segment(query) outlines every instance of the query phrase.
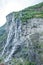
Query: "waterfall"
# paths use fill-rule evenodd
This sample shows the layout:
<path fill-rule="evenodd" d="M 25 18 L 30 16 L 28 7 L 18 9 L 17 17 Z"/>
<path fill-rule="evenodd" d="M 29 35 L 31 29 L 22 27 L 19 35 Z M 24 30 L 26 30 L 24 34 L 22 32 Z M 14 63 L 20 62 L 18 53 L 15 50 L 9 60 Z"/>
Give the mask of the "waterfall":
<path fill-rule="evenodd" d="M 24 38 L 22 34 L 22 28 L 21 30 L 22 25 L 21 21 L 18 17 L 14 22 L 14 16 L 11 23 L 11 24 L 9 28 L 9 31 L 6 44 L 5 45 L 4 49 L 2 53 L 2 57 L 4 54 L 6 49 L 7 52 L 6 48 L 8 48 L 9 43 L 10 45 L 10 39 L 11 41 L 12 37 L 14 34 L 15 32 L 15 35 L 11 44 L 12 44 L 12 47 L 10 52 L 7 57 L 6 55 L 6 58 L 4 58 L 4 62 L 8 62 L 12 56 L 13 54 L 13 52 L 14 54 L 17 49 L 15 48 L 19 45 L 23 45 L 21 44 L 24 43 L 27 39 L 27 31 L 26 29 L 26 34 L 25 32 L 26 36 L 24 34 Z M 34 32 L 32 34 L 29 34 L 28 40 L 30 41 L 30 45 L 32 49 L 31 48 L 29 52 L 31 53 L 33 49 L 32 42 L 30 38 L 30 35 L 32 35 Z M 27 28 L 27 24 L 26 27 Z"/>
<path fill-rule="evenodd" d="M 12 36 L 14 34 L 13 29 L 14 23 L 14 19 L 12 19 L 11 26 L 10 24 L 9 31 L 6 44 L 5 45 L 3 52 L 2 50 L 2 55 L 3 55 L 7 46 L 8 46 Z"/>
<path fill-rule="evenodd" d="M 13 47 L 12 48 L 11 52 L 8 56 L 4 61 L 7 62 L 9 61 L 13 53 L 18 49 L 15 48 L 19 45 L 20 45 L 26 41 L 26 39 L 22 40 L 18 41 L 18 40 L 14 42 L 13 40 L 14 44 L 15 43 Z"/>
<path fill-rule="evenodd" d="M 24 40 L 17 40 L 13 41 L 14 45 L 12 48 L 11 53 L 7 56 L 9 57 L 5 57 L 7 58 L 3 60 L 6 62 L 8 62 L 12 56 L 15 51 L 18 50 L 15 48 L 19 45 L 20 45 L 26 41 L 27 39 L 26 40 L 27 36 Z M 32 48 L 32 43 L 29 36 L 29 41 L 31 42 L 30 46 L 31 45 Z"/>
<path fill-rule="evenodd" d="M 12 22 L 10 28 L 7 40 L 7 42 L 2 53 L 3 56 L 5 49 L 6 51 L 6 46 L 7 48 L 10 43 L 10 39 L 11 40 L 13 34 L 15 33 L 15 38 L 14 38 L 12 43 L 13 45 L 11 51 L 8 55 L 4 60 L 5 62 L 9 61 L 9 60 L 14 52 L 15 52 L 16 48 L 16 46 L 20 44 L 21 41 L 22 42 L 21 40 L 20 42 L 21 31 L 21 22 L 18 18 L 15 23 L 14 25 L 14 21 Z M 14 27 L 15 30 L 13 30 Z"/>
<path fill-rule="evenodd" d="M 16 48 L 18 45 L 21 45 L 23 42 L 25 42 L 27 37 L 25 36 L 25 38 L 22 35 L 21 33 L 23 33 L 21 32 L 21 26 L 22 26 L 21 21 L 16 20 L 16 26 L 15 26 L 15 37 L 12 43 L 15 44 L 13 46 L 10 53 L 9 54 L 4 60 L 5 62 L 8 62 L 12 56 L 14 52 L 17 50 Z M 29 37 L 29 41 L 31 42 L 31 46 L 32 46 L 32 43 Z M 19 23 L 18 23 L 19 22 Z M 18 24 L 19 24 L 19 25 Z M 13 25 L 12 26 L 13 26 Z M 13 31 L 13 30 L 12 30 Z M 30 35 L 29 36 L 30 36 Z M 10 38 L 11 39 L 11 38 Z"/>

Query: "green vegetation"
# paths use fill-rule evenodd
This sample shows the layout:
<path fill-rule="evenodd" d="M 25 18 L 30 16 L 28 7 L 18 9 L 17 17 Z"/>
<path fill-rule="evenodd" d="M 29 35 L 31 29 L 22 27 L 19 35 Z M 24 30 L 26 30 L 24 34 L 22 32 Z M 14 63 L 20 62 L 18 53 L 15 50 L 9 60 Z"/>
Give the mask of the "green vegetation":
<path fill-rule="evenodd" d="M 39 43 L 41 47 L 42 48 L 43 48 L 43 32 L 41 32 L 40 35 L 42 38 L 41 37 L 42 42 L 41 40 L 40 43 Z"/>
<path fill-rule="evenodd" d="M 30 62 L 27 60 L 21 59 L 23 60 L 22 62 L 19 58 L 18 60 L 14 58 L 13 58 L 11 62 L 10 63 L 11 65 L 13 61 L 13 64 L 18 65 L 35 65 L 35 63 L 34 62 Z"/>
<path fill-rule="evenodd" d="M 1 57 L 0 59 L 0 63 L 3 63 L 3 58 Z"/>
<path fill-rule="evenodd" d="M 7 35 L 6 33 L 1 36 L 0 37 L 0 41 L 1 43 L 3 39 L 3 41 L 6 39 Z"/>
<path fill-rule="evenodd" d="M 15 14 L 15 18 L 14 16 L 15 20 L 20 17 L 20 18 L 22 21 L 23 22 L 27 21 L 28 19 L 35 18 L 43 18 L 43 2 L 41 3 L 40 3 L 36 5 L 29 7 L 21 11 L 13 13 Z M 29 62 L 29 59 L 28 61 L 26 57 L 28 57 L 24 54 L 27 52 L 28 48 L 27 49 L 26 47 L 22 49 L 22 54 L 24 55 L 25 59 L 22 57 L 24 59 L 19 60 L 21 59 L 17 59 L 13 58 L 10 63 L 11 65 L 35 65 L 35 63 L 33 62 Z M 3 48 L 1 47 L 1 43 L 5 42 L 7 37 L 7 35 L 6 31 L 3 30 L 3 26 L 1 29 L 0 27 L 0 32 L 1 30 L 0 35 L 0 52 Z M 43 43 L 42 41 L 39 45 L 37 41 L 37 44 L 36 42 L 32 45 L 34 45 L 35 51 L 36 52 L 40 54 L 41 52 L 41 51 L 37 49 L 40 49 L 42 47 L 43 49 Z M 0 59 L 0 63 L 1 63 L 3 59 L 1 57 Z M 33 43 L 34 42 L 34 38 L 32 38 Z M 43 34 L 43 33 L 41 34 L 42 36 Z M 36 41 L 39 39 L 35 40 Z M 20 16 L 20 14 L 21 14 L 21 15 Z M 1 31 L 2 30 L 4 31 Z M 32 37 L 32 36 L 31 35 L 31 37 Z M 38 37 L 37 36 L 37 38 L 38 38 Z M 20 53 L 19 52 L 19 54 L 20 54 Z M 24 61 L 21 61 L 22 60 Z M 13 64 L 11 64 L 11 63 L 12 63 Z"/>
<path fill-rule="evenodd" d="M 5 29 L 6 23 L 4 26 L 0 27 L 0 53 L 3 49 L 2 42 L 4 44 L 6 42 L 7 34 Z"/>
<path fill-rule="evenodd" d="M 0 36 L 0 53 L 3 49 L 2 43 L 5 43 L 6 42 L 7 34 L 5 32 L 4 34 Z"/>
<path fill-rule="evenodd" d="M 39 12 L 35 11 L 31 12 L 32 11 L 28 12 L 30 11 L 26 12 L 25 13 L 21 18 L 22 21 L 26 21 L 31 18 L 43 18 L 43 12 Z"/>
<path fill-rule="evenodd" d="M 6 28 L 6 24 L 1 27 L 0 28 L 0 43 L 4 41 L 7 37 L 7 34 L 5 28 Z"/>
<path fill-rule="evenodd" d="M 24 10 L 17 12 L 15 12 L 15 19 L 19 17 L 20 16 L 20 17 L 22 21 L 23 22 L 24 22 L 31 18 L 43 18 L 43 2 L 41 3 L 40 3 L 36 5 L 26 8 Z M 20 14 L 21 12 L 22 16 L 19 15 Z"/>

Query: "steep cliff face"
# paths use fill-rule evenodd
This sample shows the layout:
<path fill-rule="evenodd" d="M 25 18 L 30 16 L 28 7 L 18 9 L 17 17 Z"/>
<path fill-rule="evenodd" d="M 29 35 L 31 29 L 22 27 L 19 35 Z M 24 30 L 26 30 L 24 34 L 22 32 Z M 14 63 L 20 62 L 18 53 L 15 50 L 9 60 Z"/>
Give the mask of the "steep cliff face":
<path fill-rule="evenodd" d="M 0 56 L 1 54 L 3 49 L 6 42 L 7 36 L 6 27 L 6 23 L 4 26 L 0 27 Z"/>
<path fill-rule="evenodd" d="M 26 9 L 19 12 L 13 12 L 9 14 L 6 16 L 6 20 L 7 22 L 5 27 L 4 28 L 5 32 L 4 30 L 4 34 L 2 31 L 2 36 L 0 32 L 0 36 L 1 35 L 0 39 L 0 43 L 2 47 L 0 47 L 1 50 L 0 51 L 1 52 L 0 55 L 1 57 L 1 54 L 3 58 L 5 63 L 7 62 L 7 64 L 9 60 L 14 60 L 12 59 L 16 58 L 16 60 L 18 60 L 18 59 L 22 62 L 26 60 L 27 61 L 32 62 L 37 64 L 35 65 L 41 65 L 42 64 L 43 65 L 43 53 L 40 52 L 43 52 L 43 11 L 42 6 L 43 8 L 43 3 L 41 3 L 39 7 L 39 5 L 36 5 Z M 15 63 L 15 61 L 13 62 Z M 19 61 L 16 61 L 17 62 Z"/>
<path fill-rule="evenodd" d="M 40 50 L 37 46 L 37 45 L 40 45 L 39 42 L 42 40 L 39 40 L 40 38 L 40 34 L 43 33 L 43 19 L 42 18 L 32 18 L 27 20 L 26 22 L 23 22 L 20 20 L 20 18 L 17 18 L 15 21 L 14 18 L 12 17 L 12 21 L 11 21 L 11 24 L 9 24 L 9 25 L 7 24 L 8 25 L 7 27 L 10 27 L 8 28 L 8 37 L 7 37 L 7 41 L 5 45 L 5 47 L 3 51 L 2 54 L 4 56 L 5 55 L 5 62 L 8 62 L 10 60 L 11 57 L 15 57 L 15 58 L 22 58 L 23 57 L 23 58 L 27 58 L 27 61 L 29 59 L 30 62 L 36 62 L 37 63 L 37 65 L 40 64 L 40 59 L 39 58 L 40 55 L 37 56 L 37 55 L 40 52 L 36 50 Z M 34 55 L 35 55 L 36 59 L 34 58 Z M 37 61 L 38 59 L 39 61 Z M 38 43 L 36 44 L 36 43 Z M 9 14 L 10 15 L 10 14 Z M 8 22 L 9 23 L 9 22 Z M 37 42 L 38 41 L 38 42 Z"/>

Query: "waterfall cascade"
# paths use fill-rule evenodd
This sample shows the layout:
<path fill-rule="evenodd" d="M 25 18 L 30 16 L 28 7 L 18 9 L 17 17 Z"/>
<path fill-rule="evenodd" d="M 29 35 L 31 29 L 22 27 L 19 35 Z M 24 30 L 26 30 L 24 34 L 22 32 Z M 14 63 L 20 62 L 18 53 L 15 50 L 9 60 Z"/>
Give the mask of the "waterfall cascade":
<path fill-rule="evenodd" d="M 36 25 L 37 26 L 36 24 L 34 29 L 33 25 L 33 21 L 31 24 L 31 21 L 25 22 L 23 22 L 19 19 L 21 18 L 17 18 L 15 21 L 14 18 L 15 17 L 12 17 L 12 21 L 9 27 L 9 30 L 7 40 L 4 48 L 2 52 L 2 56 L 5 54 L 6 57 L 4 58 L 4 62 L 8 62 L 11 58 L 13 54 L 13 52 L 14 54 L 17 49 L 17 46 L 23 46 L 21 45 L 26 44 L 24 43 L 28 40 L 27 46 L 28 45 L 27 47 L 29 47 L 28 53 L 29 51 L 28 55 L 29 53 L 29 60 L 32 61 L 33 56 L 36 54 L 34 48 L 33 43 L 30 37 L 31 35 L 35 36 L 33 34 L 37 32 L 35 31 L 39 32 L 37 29 Z M 9 51 L 9 47 L 11 47 L 10 49 Z M 37 36 L 36 34 L 35 38 Z M 5 52 L 6 50 L 6 54 Z M 32 29 L 32 27 L 33 27 L 33 28 Z M 33 60 L 34 60 L 34 59 L 33 58 Z"/>
<path fill-rule="evenodd" d="M 5 53 L 6 48 L 9 46 L 10 43 L 11 45 L 10 41 L 12 38 L 12 37 L 14 34 L 15 33 L 14 39 L 13 39 L 12 43 L 12 47 L 11 51 L 5 59 L 5 60 L 3 61 L 8 62 L 12 55 L 16 50 L 16 46 L 19 45 L 20 45 L 27 39 L 23 37 L 25 36 L 22 36 L 22 24 L 20 20 L 18 19 L 17 18 L 15 23 L 14 19 L 12 19 L 12 22 L 10 26 L 8 35 L 6 44 L 5 45 L 4 49 L 2 53 L 2 57 Z M 6 52 L 7 54 L 7 51 Z"/>

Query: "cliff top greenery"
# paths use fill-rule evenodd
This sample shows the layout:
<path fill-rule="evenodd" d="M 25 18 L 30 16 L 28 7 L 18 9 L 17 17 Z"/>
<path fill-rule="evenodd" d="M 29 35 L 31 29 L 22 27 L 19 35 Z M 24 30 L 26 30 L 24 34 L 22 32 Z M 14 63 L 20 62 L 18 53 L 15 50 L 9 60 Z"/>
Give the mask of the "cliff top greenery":
<path fill-rule="evenodd" d="M 26 21 L 31 18 L 43 18 L 43 2 L 38 4 L 37 4 L 33 6 L 31 6 L 22 10 L 23 11 L 15 12 L 15 18 L 16 18 L 20 17 L 22 21 Z M 20 16 L 20 14 L 21 14 L 21 15 Z"/>
<path fill-rule="evenodd" d="M 15 19 L 19 17 L 20 17 L 20 18 L 23 22 L 29 20 L 27 19 L 36 18 L 43 18 L 43 2 L 38 4 L 37 4 L 33 6 L 31 6 L 22 10 L 23 11 L 15 12 L 14 11 L 15 17 Z M 5 29 L 4 31 L 6 25 L 6 23 L 4 26 L 0 27 L 0 38 L 1 42 L 5 37 L 5 34 L 2 33 L 5 33 Z M 20 14 L 21 14 L 21 15 L 20 16 Z"/>
<path fill-rule="evenodd" d="M 20 17 L 20 18 L 24 22 L 24 21 L 27 21 L 28 19 L 31 19 L 31 18 L 43 18 L 43 2 L 42 3 L 37 4 L 33 6 L 30 6 L 30 7 L 24 9 L 22 11 L 19 11 L 19 12 L 13 12 L 15 14 L 15 20 L 16 18 Z M 4 34 L 5 33 L 5 30 L 4 31 L 6 24 L 4 26 L 0 27 L 0 39 L 2 41 L 4 39 L 6 34 Z M 21 15 L 20 14 L 21 14 Z M 4 33 L 3 33 L 4 32 Z"/>
<path fill-rule="evenodd" d="M 22 10 L 23 11 L 15 12 L 14 11 L 15 16 L 15 20 L 17 18 L 20 18 L 22 21 L 23 22 L 27 21 L 28 19 L 35 18 L 43 18 L 43 2 L 38 4 L 37 4 L 33 6 L 31 6 Z M 3 42 L 3 44 L 6 42 L 7 34 L 5 29 L 6 25 L 6 24 L 0 28 L 0 51 L 2 51 L 3 47 L 1 47 Z M 31 64 L 29 61 L 26 61 L 24 60 L 23 64 L 19 61 L 16 63 L 16 59 L 14 59 L 11 61 L 15 63 L 15 65 L 35 65 L 36 64 L 32 62 Z M 43 49 L 43 42 L 40 43 L 42 47 Z M 2 60 L 3 59 L 0 59 L 0 64 Z M 43 33 L 41 33 L 42 35 L 43 37 Z M 24 49 L 22 50 L 26 50 L 28 49 Z M 5 41 L 5 42 L 4 43 L 4 41 Z"/>

